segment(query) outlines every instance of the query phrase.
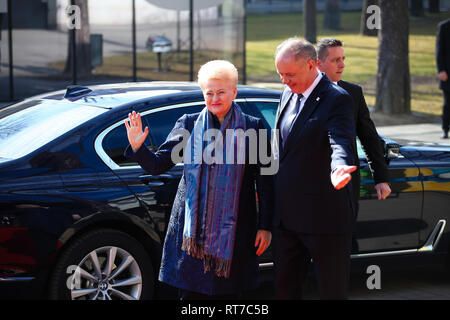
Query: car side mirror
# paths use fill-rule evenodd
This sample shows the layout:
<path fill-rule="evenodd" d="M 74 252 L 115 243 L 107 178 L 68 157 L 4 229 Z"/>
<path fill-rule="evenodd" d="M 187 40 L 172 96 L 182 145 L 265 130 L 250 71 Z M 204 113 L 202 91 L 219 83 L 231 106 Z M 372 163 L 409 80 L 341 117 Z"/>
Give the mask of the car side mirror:
<path fill-rule="evenodd" d="M 397 142 L 390 140 L 386 138 L 380 137 L 381 139 L 384 152 L 384 156 L 387 163 L 389 164 L 390 161 L 399 157 L 400 155 L 400 146 Z"/>
<path fill-rule="evenodd" d="M 400 149 L 400 145 L 396 144 L 386 144 L 385 155 L 386 158 L 390 160 L 393 159 L 394 159 L 399 157 Z"/>

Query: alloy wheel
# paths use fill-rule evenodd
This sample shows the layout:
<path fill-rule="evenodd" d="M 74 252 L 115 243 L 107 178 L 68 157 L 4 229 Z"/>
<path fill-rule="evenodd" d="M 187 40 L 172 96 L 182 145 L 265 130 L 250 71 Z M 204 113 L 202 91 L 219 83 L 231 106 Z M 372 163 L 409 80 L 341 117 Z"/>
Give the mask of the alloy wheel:
<path fill-rule="evenodd" d="M 142 276 L 141 271 L 137 262 L 133 256 L 125 250 L 114 246 L 106 246 L 94 250 L 84 257 L 74 270 L 74 272 L 67 282 L 68 287 L 71 292 L 71 298 L 74 300 L 112 300 L 116 299 L 131 300 L 139 300 L 142 290 Z"/>

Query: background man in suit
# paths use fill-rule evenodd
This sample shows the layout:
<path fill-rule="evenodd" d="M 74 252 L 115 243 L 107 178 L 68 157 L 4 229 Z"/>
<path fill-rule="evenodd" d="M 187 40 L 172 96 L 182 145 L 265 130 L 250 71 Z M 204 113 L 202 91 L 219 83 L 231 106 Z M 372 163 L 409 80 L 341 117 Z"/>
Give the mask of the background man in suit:
<path fill-rule="evenodd" d="M 450 83 L 449 79 L 450 71 L 450 19 L 446 19 L 448 20 L 443 21 L 438 25 L 438 29 L 436 45 L 436 61 L 438 72 L 438 76 L 440 80 L 440 87 L 443 91 L 444 96 L 444 100 L 442 120 L 442 124 L 443 134 L 442 138 L 448 139 L 448 135 L 450 122 Z"/>
<path fill-rule="evenodd" d="M 318 63 L 318 68 L 327 75 L 330 80 L 347 91 L 353 99 L 354 103 L 354 116 L 356 133 L 361 143 L 368 158 L 371 170 L 376 184 L 375 188 L 377 192 L 378 199 L 385 199 L 391 192 L 388 182 L 389 180 L 389 174 L 382 147 L 382 143 L 379 137 L 374 124 L 370 118 L 370 114 L 361 87 L 355 84 L 341 80 L 342 75 L 345 67 L 345 56 L 342 42 L 336 39 L 326 38 L 321 40 L 317 43 Z M 352 173 L 352 184 L 355 202 L 358 209 L 358 203 L 360 194 L 360 178 L 359 169 Z M 359 165 L 358 154 L 354 153 L 355 164 Z"/>
<path fill-rule="evenodd" d="M 274 235 L 275 271 L 276 275 L 275 294 L 278 299 L 301 299 L 309 262 L 313 260 L 321 299 L 345 299 L 348 295 L 351 237 L 355 212 L 350 185 L 351 174 L 356 168 L 353 163 L 355 133 L 353 115 L 353 101 L 346 91 L 332 84 L 327 77 L 317 70 L 317 55 L 314 47 L 308 41 L 297 38 L 291 38 L 279 45 L 276 52 L 275 61 L 276 67 L 282 81 L 286 86 L 282 94 L 276 116 L 276 128 L 280 130 L 280 135 L 275 141 L 275 153 L 279 160 L 279 171 L 275 177 L 276 209 L 278 229 Z"/>

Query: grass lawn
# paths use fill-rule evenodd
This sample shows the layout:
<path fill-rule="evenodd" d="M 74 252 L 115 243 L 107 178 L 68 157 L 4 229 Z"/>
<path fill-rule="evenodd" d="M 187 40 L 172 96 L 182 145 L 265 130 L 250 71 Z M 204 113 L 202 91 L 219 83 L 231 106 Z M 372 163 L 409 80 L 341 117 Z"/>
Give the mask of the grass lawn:
<path fill-rule="evenodd" d="M 412 97 L 412 111 L 436 114 L 441 114 L 442 104 L 442 93 L 439 89 L 436 75 L 435 52 L 435 41 L 438 22 L 448 18 L 449 12 L 437 14 L 428 14 L 423 18 L 410 18 L 410 27 L 409 51 Z M 250 82 L 280 82 L 274 64 L 274 54 L 276 46 L 286 38 L 294 36 L 303 36 L 303 15 L 299 13 L 288 13 L 290 14 L 249 15 L 247 21 L 247 77 Z M 317 21 L 317 38 L 328 37 L 340 38 L 344 42 L 346 57 L 346 69 L 343 79 L 362 85 L 368 105 L 375 105 L 375 94 L 377 63 L 378 37 L 359 36 L 360 12 L 352 12 L 341 14 L 341 30 L 331 30 L 323 28 L 323 14 L 318 14 Z"/>

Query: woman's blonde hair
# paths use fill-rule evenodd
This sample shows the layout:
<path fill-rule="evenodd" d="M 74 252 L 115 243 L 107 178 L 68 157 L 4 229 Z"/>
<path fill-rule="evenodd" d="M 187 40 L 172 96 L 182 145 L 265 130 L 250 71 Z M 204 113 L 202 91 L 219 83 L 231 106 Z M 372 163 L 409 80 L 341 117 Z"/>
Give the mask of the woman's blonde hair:
<path fill-rule="evenodd" d="M 224 60 L 212 60 L 201 66 L 198 72 L 197 82 L 201 88 L 207 81 L 212 79 L 219 80 L 228 80 L 233 83 L 234 86 L 236 86 L 238 82 L 238 72 L 235 66 L 231 62 Z"/>

